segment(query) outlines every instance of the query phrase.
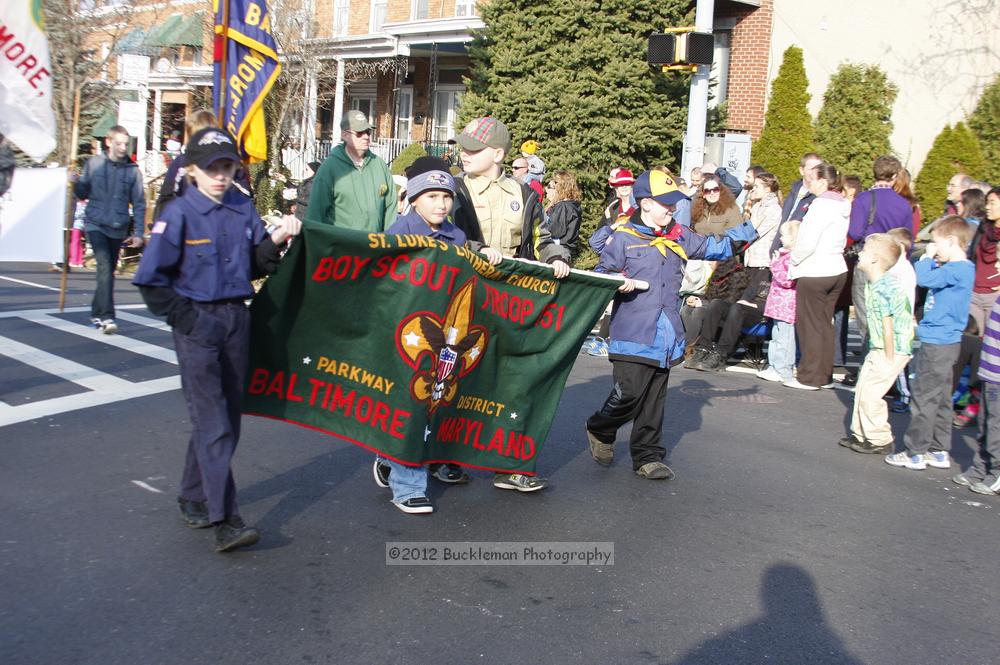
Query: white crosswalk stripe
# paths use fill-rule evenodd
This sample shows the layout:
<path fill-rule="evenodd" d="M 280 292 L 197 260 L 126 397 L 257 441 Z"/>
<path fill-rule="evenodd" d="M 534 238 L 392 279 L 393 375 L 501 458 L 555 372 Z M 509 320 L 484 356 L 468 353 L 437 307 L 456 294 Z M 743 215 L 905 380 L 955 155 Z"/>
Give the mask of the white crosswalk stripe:
<path fill-rule="evenodd" d="M 0 335 L 0 354 L 45 373 L 84 388 L 85 392 L 15 405 L 0 402 L 0 427 L 77 410 L 155 394 L 180 388 L 180 376 L 175 375 L 139 382 L 124 379 L 9 337 Z M 123 335 L 107 335 L 89 326 L 59 317 L 59 309 L 0 312 L 0 319 L 20 319 L 38 325 L 89 339 L 105 345 L 174 365 L 178 361 L 173 350 Z M 169 326 L 154 318 L 122 311 L 129 309 L 146 310 L 143 305 L 118 307 L 117 319 L 155 329 L 169 331 Z M 63 313 L 90 312 L 88 307 L 66 308 Z"/>

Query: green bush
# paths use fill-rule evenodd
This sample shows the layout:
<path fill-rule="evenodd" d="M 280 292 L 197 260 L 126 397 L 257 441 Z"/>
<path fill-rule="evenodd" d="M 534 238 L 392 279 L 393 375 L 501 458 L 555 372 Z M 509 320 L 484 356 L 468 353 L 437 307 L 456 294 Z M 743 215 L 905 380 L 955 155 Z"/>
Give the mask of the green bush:
<path fill-rule="evenodd" d="M 985 160 L 985 168 L 982 177 L 996 186 L 1000 184 L 1000 73 L 994 81 L 984 89 L 975 109 L 968 119 L 968 125 L 978 140 Z"/>
<path fill-rule="evenodd" d="M 785 51 L 779 72 L 772 84 L 764 128 L 760 137 L 752 146 L 752 163 L 759 164 L 778 177 L 780 185 L 786 193 L 793 181 L 799 178 L 798 167 L 802 155 L 814 150 L 814 130 L 811 116 L 807 107 L 810 97 L 807 91 L 808 83 L 804 66 L 802 48 L 791 46 Z"/>
<path fill-rule="evenodd" d="M 962 123 L 957 123 L 954 128 L 947 126 L 939 133 L 926 157 L 919 174 L 914 183 L 915 193 L 920 203 L 925 221 L 933 221 L 942 213 L 947 196 L 946 187 L 951 177 L 957 173 L 965 173 L 974 178 L 981 178 L 986 166 L 976 136 Z"/>
<path fill-rule="evenodd" d="M 607 188 L 606 180 L 611 167 L 622 166 L 639 171 L 659 163 L 677 163 L 686 116 L 688 80 L 684 75 L 668 75 L 646 63 L 647 38 L 652 30 L 683 24 L 689 3 L 681 0 L 551 0 L 545 3 L 520 0 L 493 0 L 480 6 L 486 28 L 475 35 L 470 47 L 472 66 L 460 112 L 459 126 L 478 116 L 490 115 L 502 120 L 511 132 L 513 158 L 524 140 L 536 139 L 549 173 L 562 168 L 574 174 L 581 188 L 584 223 L 580 234 L 583 246 L 598 222 Z M 578 267 L 592 266 L 597 258 L 586 249 L 575 262 Z"/>
<path fill-rule="evenodd" d="M 872 166 L 876 157 L 892 153 L 889 138 L 892 131 L 891 113 L 898 90 L 878 66 L 845 63 L 841 65 L 831 78 L 824 94 L 824 103 L 818 115 L 815 127 L 815 141 L 820 155 L 828 162 L 836 166 L 843 174 L 858 174 L 866 185 L 870 185 L 873 179 Z"/>
<path fill-rule="evenodd" d="M 393 175 L 403 175 L 405 171 L 415 161 L 421 157 L 427 156 L 427 152 L 421 143 L 412 143 L 402 150 L 392 162 L 390 170 Z"/>

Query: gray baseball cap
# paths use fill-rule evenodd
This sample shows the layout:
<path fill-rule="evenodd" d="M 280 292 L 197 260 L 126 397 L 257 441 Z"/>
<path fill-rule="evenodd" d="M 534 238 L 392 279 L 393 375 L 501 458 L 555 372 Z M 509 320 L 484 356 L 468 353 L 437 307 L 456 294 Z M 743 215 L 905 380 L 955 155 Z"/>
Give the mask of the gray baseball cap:
<path fill-rule="evenodd" d="M 359 110 L 351 110 L 344 115 L 341 122 L 341 129 L 345 131 L 348 130 L 357 132 L 369 131 L 375 127 L 369 121 L 367 116 Z"/>

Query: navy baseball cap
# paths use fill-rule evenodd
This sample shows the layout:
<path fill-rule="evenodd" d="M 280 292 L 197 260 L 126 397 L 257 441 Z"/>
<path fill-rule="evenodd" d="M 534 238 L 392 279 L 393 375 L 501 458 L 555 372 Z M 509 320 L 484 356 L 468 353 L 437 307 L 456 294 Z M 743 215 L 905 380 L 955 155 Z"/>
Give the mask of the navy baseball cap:
<path fill-rule="evenodd" d="M 206 168 L 216 161 L 223 159 L 230 159 L 239 163 L 241 159 L 235 140 L 228 131 L 215 127 L 208 127 L 197 132 L 189 139 L 184 152 L 186 163 L 196 165 L 201 168 Z"/>

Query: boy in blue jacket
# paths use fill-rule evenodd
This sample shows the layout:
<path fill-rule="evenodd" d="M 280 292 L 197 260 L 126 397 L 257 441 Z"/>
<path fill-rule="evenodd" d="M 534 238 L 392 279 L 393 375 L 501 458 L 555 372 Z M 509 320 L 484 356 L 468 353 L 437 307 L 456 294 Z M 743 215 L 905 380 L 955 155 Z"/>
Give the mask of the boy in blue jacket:
<path fill-rule="evenodd" d="M 654 170 L 641 174 L 632 189 L 639 206 L 627 222 L 608 236 L 596 271 L 623 274 L 626 279 L 614 304 L 610 327 L 609 359 L 613 362 L 614 387 L 601 409 L 587 420 L 586 430 L 592 456 L 599 465 L 608 466 L 613 462 L 614 443 L 618 428 L 634 420 L 630 448 L 634 470 L 639 476 L 650 479 L 669 479 L 675 474 L 663 461 L 667 453 L 661 443 L 663 412 L 670 368 L 683 360 L 685 343 L 684 329 L 679 314 L 679 289 L 687 259 L 725 260 L 733 255 L 733 242 L 744 243 L 756 239 L 756 232 L 749 221 L 718 236 L 703 236 L 676 222 L 673 217 L 677 204 L 686 198 L 667 174 Z M 649 282 L 648 291 L 635 291 L 635 279 Z"/>
<path fill-rule="evenodd" d="M 911 390 L 911 421 L 904 437 L 905 451 L 889 455 L 884 459 L 890 465 L 923 471 L 927 466 L 945 469 L 950 468 L 953 409 L 951 397 L 953 367 L 959 355 L 962 335 L 967 323 L 975 275 L 975 265 L 967 259 L 966 251 L 972 236 L 972 227 L 960 216 L 948 216 L 936 224 L 925 253 L 914 266 L 918 285 L 928 289 L 923 316 L 916 332 L 921 344 L 915 353 L 910 366 L 915 375 Z M 861 452 L 880 452 L 876 447 Z"/>

